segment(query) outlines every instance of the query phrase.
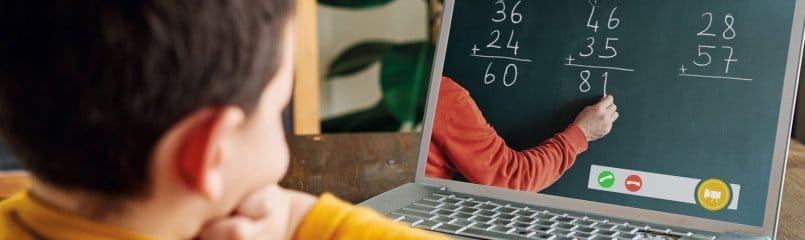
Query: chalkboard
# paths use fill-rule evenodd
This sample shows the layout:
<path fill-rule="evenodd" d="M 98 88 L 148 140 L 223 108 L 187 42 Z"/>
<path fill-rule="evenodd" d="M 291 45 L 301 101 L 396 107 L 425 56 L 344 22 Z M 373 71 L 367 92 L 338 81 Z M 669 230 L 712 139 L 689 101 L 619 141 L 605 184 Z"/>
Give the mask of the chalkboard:
<path fill-rule="evenodd" d="M 511 147 L 518 149 L 532 147 L 565 128 L 583 107 L 594 103 L 606 93 L 614 96 L 620 115 L 610 135 L 591 144 L 588 151 L 580 156 L 573 168 L 544 193 L 716 219 L 757 226 L 762 226 L 769 176 L 789 47 L 795 0 L 675 0 L 611 0 L 533 0 L 459 1 L 455 4 L 443 72 L 468 90 L 489 122 Z M 741 186 L 740 208 L 728 211 L 706 211 L 695 205 L 597 191 L 586 189 L 592 164 L 702 179 L 716 177 Z"/>

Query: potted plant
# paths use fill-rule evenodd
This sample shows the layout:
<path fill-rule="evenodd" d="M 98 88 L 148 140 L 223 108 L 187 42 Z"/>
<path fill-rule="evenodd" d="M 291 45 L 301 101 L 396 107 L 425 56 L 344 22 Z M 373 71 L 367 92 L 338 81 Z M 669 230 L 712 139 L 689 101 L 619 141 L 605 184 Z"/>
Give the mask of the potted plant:
<path fill-rule="evenodd" d="M 425 0 L 428 20 L 428 38 L 417 41 L 400 43 L 388 41 L 368 41 L 357 43 L 338 55 L 330 64 L 325 75 L 326 79 L 331 80 L 359 72 L 379 61 L 381 66 L 379 77 L 383 99 L 373 107 L 324 121 L 322 125 L 323 132 L 389 131 L 410 131 L 422 122 L 425 103 L 442 5 L 442 0 Z M 342 8 L 363 9 L 381 6 L 389 3 L 394 0 L 319 0 L 319 4 Z"/>

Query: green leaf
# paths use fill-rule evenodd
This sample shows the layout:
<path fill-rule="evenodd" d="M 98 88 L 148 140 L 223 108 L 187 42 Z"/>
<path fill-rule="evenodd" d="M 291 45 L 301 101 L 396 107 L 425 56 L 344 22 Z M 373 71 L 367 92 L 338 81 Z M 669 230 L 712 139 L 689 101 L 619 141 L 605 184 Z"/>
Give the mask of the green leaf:
<path fill-rule="evenodd" d="M 415 124 L 421 121 L 424 111 L 426 97 L 428 88 L 434 50 L 434 45 L 428 41 L 421 41 L 396 45 L 388 49 L 384 54 L 381 63 L 381 86 L 383 94 L 383 100 L 387 107 L 394 117 L 403 123 Z"/>
<path fill-rule="evenodd" d="M 392 43 L 383 41 L 371 41 L 367 42 L 364 42 L 353 45 L 336 57 L 330 65 L 326 78 L 329 78 L 353 74 L 366 68 L 381 59 L 385 50 L 392 46 Z"/>
<path fill-rule="evenodd" d="M 318 0 L 319 3 L 335 7 L 352 8 L 369 8 L 384 5 L 393 1 L 394 0 Z"/>

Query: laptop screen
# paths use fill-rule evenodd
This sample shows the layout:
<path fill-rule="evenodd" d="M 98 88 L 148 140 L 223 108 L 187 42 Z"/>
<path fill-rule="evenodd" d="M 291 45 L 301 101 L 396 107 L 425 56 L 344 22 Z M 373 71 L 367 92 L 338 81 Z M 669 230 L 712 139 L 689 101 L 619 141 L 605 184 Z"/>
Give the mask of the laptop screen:
<path fill-rule="evenodd" d="M 495 1 L 454 1 L 449 33 L 440 81 L 425 172 L 426 177 L 478 184 L 670 213 L 753 226 L 763 226 L 773 157 L 781 115 L 782 106 L 795 6 L 795 0 L 675 1 L 566 1 L 499 0 Z M 605 96 L 612 96 L 612 103 L 604 103 L 606 108 L 617 107 L 618 117 L 605 137 L 587 142 L 597 133 L 589 129 L 606 128 L 606 120 L 578 115 L 587 107 L 598 104 Z"/>

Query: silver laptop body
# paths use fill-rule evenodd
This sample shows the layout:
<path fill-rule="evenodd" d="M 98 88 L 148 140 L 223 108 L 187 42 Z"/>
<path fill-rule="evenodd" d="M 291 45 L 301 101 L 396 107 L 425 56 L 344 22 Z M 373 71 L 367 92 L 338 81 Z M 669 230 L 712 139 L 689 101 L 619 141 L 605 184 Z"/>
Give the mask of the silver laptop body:
<path fill-rule="evenodd" d="M 415 180 L 361 203 L 393 218 L 421 228 L 453 235 L 457 238 L 476 239 L 774 239 L 777 228 L 782 189 L 789 144 L 803 42 L 803 20 L 805 16 L 805 0 L 795 0 L 795 6 L 788 53 L 777 127 L 774 141 L 768 192 L 762 214 L 762 224 L 758 226 L 675 213 L 531 192 L 525 192 L 455 181 L 432 178 L 425 175 L 432 130 L 442 73 L 449 39 L 463 36 L 450 36 L 451 24 L 454 12 L 455 0 L 445 0 L 439 40 L 436 50 L 429 91 Z M 475 215 L 483 210 L 488 210 L 498 216 L 506 216 L 504 221 L 469 216 L 459 213 L 468 208 L 469 215 Z M 502 231 L 492 231 L 496 221 L 505 223 Z M 465 5 L 471 2 L 487 7 L 489 1 L 477 1 L 463 0 Z M 451 206 L 452 213 L 437 210 L 439 206 Z M 616 232 L 624 226 L 631 226 L 635 228 L 626 228 L 630 234 Z M 490 235 L 478 234 L 478 230 L 491 231 Z M 483 224 L 472 219 L 483 219 Z M 767 2 L 757 1 L 759 5 Z"/>

